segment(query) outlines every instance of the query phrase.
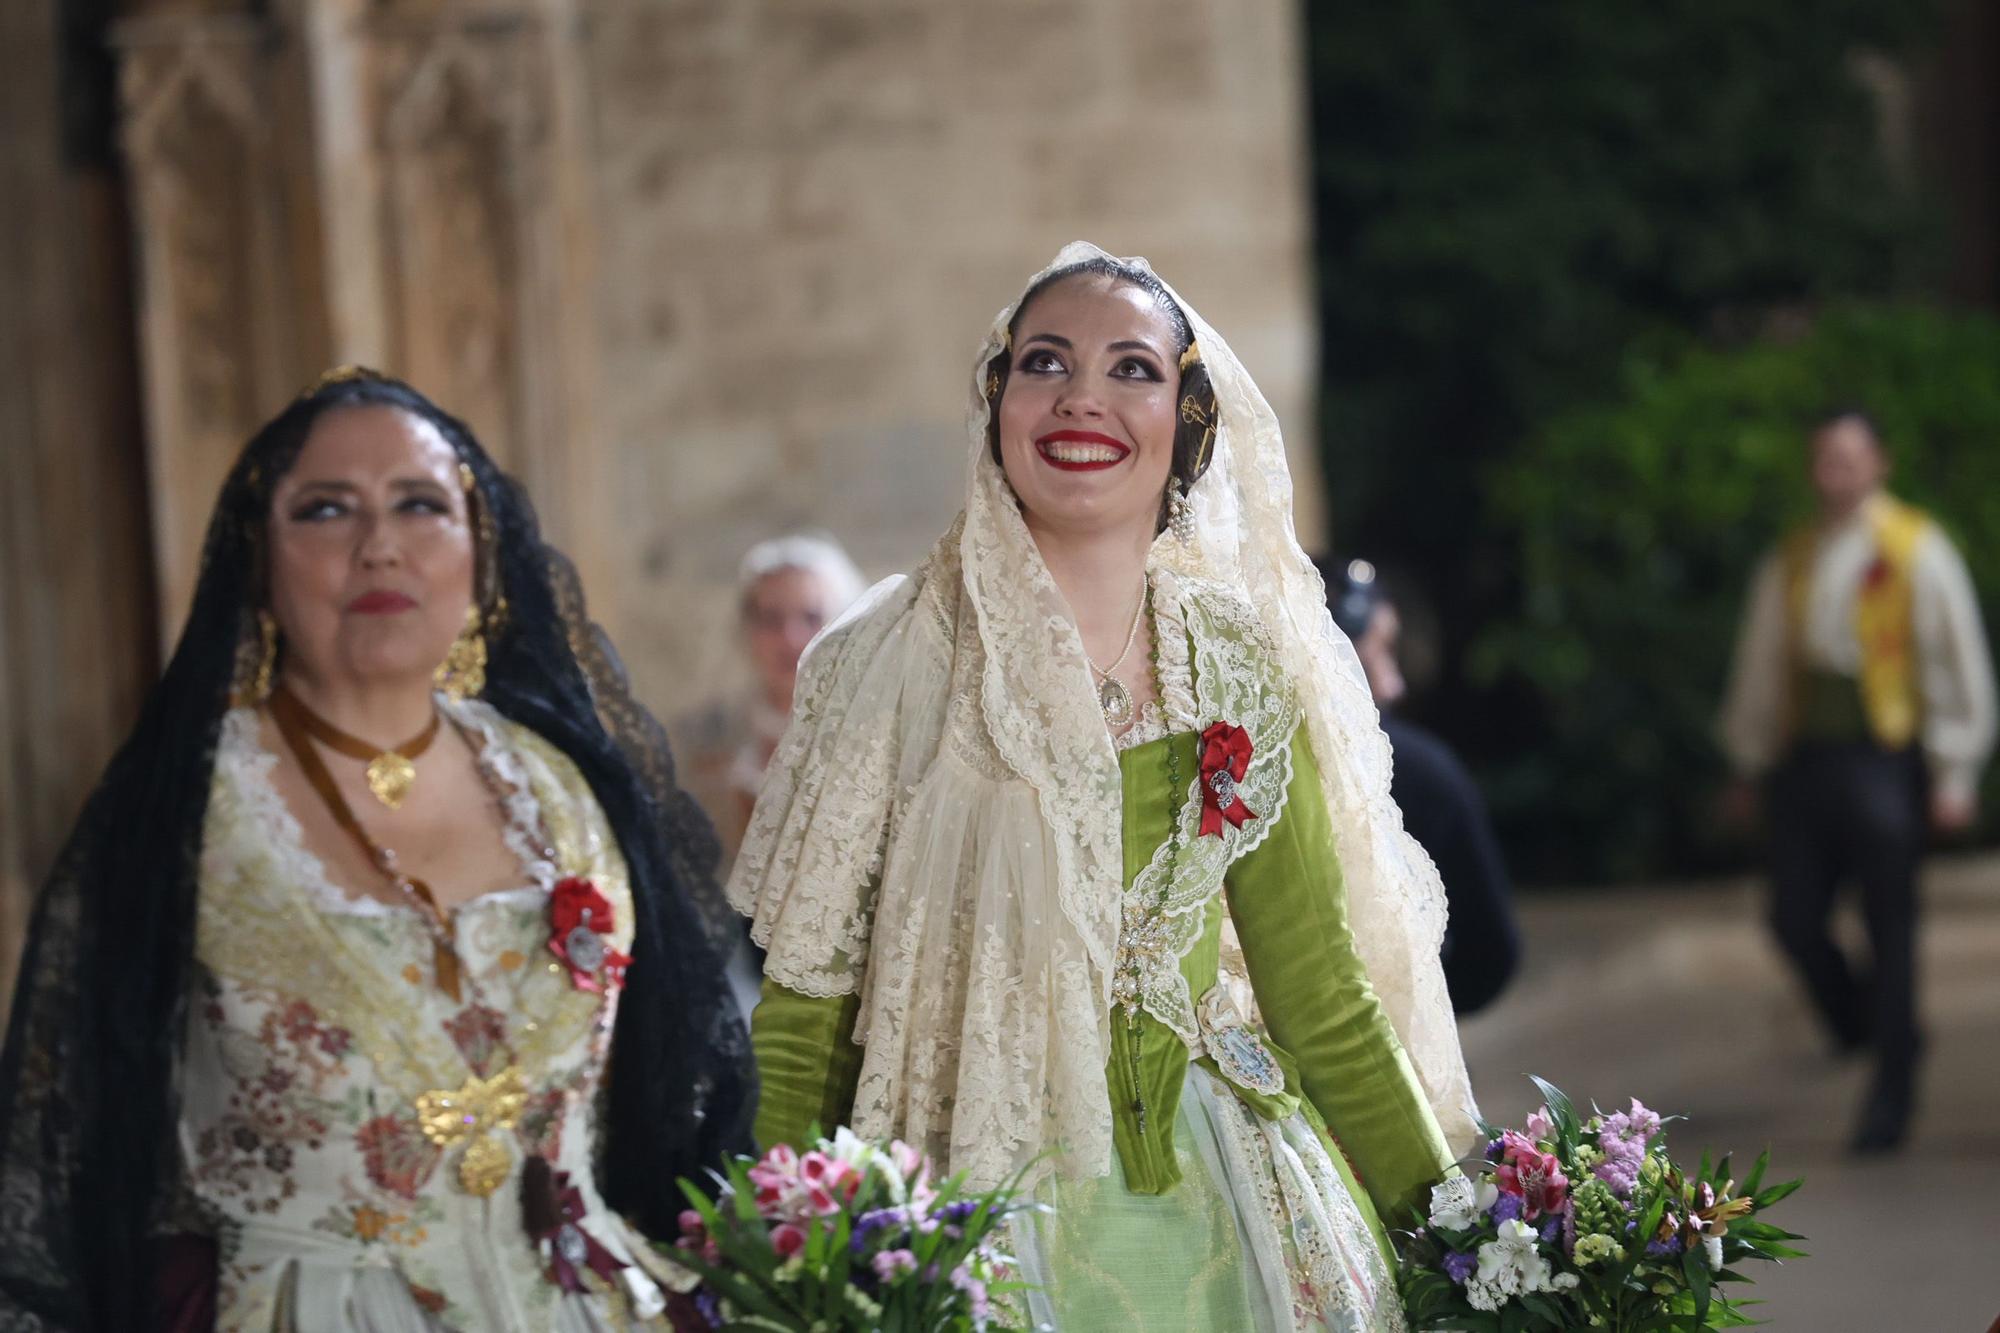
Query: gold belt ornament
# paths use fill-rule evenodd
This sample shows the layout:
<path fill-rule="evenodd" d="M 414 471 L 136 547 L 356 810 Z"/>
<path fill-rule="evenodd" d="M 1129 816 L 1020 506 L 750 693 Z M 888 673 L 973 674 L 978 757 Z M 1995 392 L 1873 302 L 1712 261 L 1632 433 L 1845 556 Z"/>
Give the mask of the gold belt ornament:
<path fill-rule="evenodd" d="M 456 1091 L 436 1090 L 424 1093 L 415 1100 L 421 1130 L 432 1143 L 447 1151 L 464 1144 L 457 1166 L 458 1183 L 469 1194 L 487 1198 L 500 1188 L 511 1172 L 514 1156 L 499 1135 L 515 1128 L 529 1096 L 518 1066 L 510 1065 L 498 1074 L 484 1080 L 475 1073 Z"/>

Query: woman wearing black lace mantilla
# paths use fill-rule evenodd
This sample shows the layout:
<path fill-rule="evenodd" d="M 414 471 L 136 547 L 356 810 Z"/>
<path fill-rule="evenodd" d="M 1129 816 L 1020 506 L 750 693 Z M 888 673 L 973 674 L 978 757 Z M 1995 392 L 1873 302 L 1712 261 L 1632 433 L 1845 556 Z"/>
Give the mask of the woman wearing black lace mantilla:
<path fill-rule="evenodd" d="M 676 786 L 658 726 L 628 695 L 611 646 L 585 616 L 571 567 L 540 540 L 530 506 L 461 424 L 404 383 L 352 369 L 327 376 L 256 434 L 228 477 L 211 523 L 199 586 L 179 647 L 38 898 L 0 1074 L 0 1328 L 122 1332 L 152 1328 L 578 1333 L 663 1325 L 662 1275 L 648 1272 L 643 1235 L 671 1232 L 681 1178 L 746 1144 L 753 1083 L 741 1020 L 720 977 L 711 833 Z"/>

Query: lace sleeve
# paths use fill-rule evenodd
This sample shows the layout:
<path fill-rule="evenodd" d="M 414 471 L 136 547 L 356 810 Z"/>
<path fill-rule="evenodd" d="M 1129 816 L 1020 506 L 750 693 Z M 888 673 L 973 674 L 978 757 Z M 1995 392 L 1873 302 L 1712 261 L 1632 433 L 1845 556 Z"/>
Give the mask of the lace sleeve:
<path fill-rule="evenodd" d="M 752 920 L 752 937 L 767 949 L 766 975 L 801 994 L 824 997 L 855 991 L 866 960 L 873 898 L 907 754 L 935 755 L 949 664 L 939 650 L 940 628 L 919 591 L 921 580 L 897 578 L 877 586 L 841 621 L 829 628 L 806 652 L 791 723 L 775 752 L 728 886 L 732 903 Z"/>

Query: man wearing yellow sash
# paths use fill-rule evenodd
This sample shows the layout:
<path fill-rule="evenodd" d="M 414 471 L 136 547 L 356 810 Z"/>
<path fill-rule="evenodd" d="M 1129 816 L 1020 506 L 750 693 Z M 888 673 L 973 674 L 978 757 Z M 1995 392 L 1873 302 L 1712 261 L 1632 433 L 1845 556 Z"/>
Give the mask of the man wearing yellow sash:
<path fill-rule="evenodd" d="M 1978 776 L 1994 744 L 1996 711 L 1993 669 L 1971 579 L 1959 554 L 1934 520 L 1885 493 L 1889 456 L 1874 424 L 1858 410 L 1823 419 L 1811 436 L 1812 481 L 1821 506 L 1817 521 L 1788 536 L 1763 562 L 1752 584 L 1721 722 L 1722 740 L 1741 778 L 1732 804 L 1747 811 L 1762 778 L 1772 882 L 1770 925 L 1842 1049 L 1874 1048 L 1878 1067 L 1853 1140 L 1859 1152 L 1891 1151 L 1903 1141 L 1912 1107 L 1919 1037 L 1915 999 L 1917 873 L 1929 826 L 1945 834 L 1965 830 L 1976 818 Z M 1873 966 L 1860 975 L 1827 929 L 1835 896 L 1850 878 L 1860 886 Z"/>

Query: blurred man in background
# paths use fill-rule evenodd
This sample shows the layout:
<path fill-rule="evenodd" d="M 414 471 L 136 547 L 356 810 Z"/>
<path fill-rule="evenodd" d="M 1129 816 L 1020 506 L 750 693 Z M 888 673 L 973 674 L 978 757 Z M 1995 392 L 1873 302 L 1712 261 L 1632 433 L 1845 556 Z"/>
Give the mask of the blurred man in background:
<path fill-rule="evenodd" d="M 1817 521 L 1790 534 L 1765 560 L 1753 580 L 1721 721 L 1722 739 L 1739 777 L 1728 804 L 1744 819 L 1756 808 L 1755 781 L 1762 779 L 1772 886 L 1770 924 L 1837 1045 L 1847 1052 L 1873 1046 L 1878 1065 L 1852 1141 L 1857 1152 L 1891 1151 L 1907 1134 L 1919 1048 L 1915 967 L 1918 869 L 1929 827 L 1945 834 L 1963 831 L 1975 822 L 1978 778 L 1995 740 L 1993 668 L 1971 580 L 1960 554 L 1930 517 L 1886 494 L 1889 454 L 1872 420 L 1851 409 L 1824 418 L 1810 434 L 1811 481 L 1820 505 Z M 1833 939 L 1828 923 L 1837 892 L 1849 878 L 1859 882 L 1873 965 L 1864 979 Z"/>
<path fill-rule="evenodd" d="M 1403 812 L 1405 828 L 1433 858 L 1446 891 L 1449 915 L 1441 957 L 1454 1010 L 1462 1016 L 1483 1008 L 1500 993 L 1518 965 L 1519 949 L 1507 873 L 1483 798 L 1462 762 L 1442 739 L 1394 710 L 1408 692 L 1399 657 L 1401 621 L 1396 608 L 1383 592 L 1373 566 L 1359 559 L 1343 565 L 1318 560 L 1335 624 L 1354 642 L 1393 750 L 1392 796 Z"/>

